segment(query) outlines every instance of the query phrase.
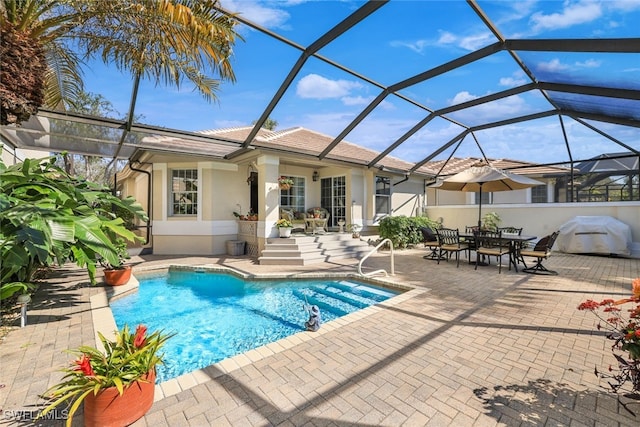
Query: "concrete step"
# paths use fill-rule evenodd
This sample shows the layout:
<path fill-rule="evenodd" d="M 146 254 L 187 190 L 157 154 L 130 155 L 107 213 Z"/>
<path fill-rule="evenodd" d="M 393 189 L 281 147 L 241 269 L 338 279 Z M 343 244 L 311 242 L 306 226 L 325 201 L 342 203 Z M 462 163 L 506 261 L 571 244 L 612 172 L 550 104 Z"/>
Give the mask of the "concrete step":
<path fill-rule="evenodd" d="M 258 260 L 261 265 L 307 265 L 315 263 L 326 262 L 332 259 L 361 258 L 373 249 L 366 241 L 355 239 L 348 233 L 341 234 L 335 233 L 314 235 L 293 235 L 288 238 L 269 238 L 263 251 Z"/>

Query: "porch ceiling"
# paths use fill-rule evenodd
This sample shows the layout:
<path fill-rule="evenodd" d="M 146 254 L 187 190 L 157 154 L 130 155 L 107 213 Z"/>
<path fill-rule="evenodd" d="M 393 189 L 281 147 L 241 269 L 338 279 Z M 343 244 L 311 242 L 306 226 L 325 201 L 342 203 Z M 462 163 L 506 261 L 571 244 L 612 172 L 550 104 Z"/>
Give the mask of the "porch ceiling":
<path fill-rule="evenodd" d="M 463 144 L 477 147 L 477 157 L 503 158 L 499 147 L 493 147 L 490 131 L 498 129 L 513 134 L 513 144 L 531 144 L 534 151 L 537 142 L 531 133 L 517 133 L 523 123 L 538 123 L 555 128 L 554 142 L 558 143 L 560 155 L 539 163 L 550 165 L 566 165 L 591 158 L 579 156 L 581 147 L 574 147 L 572 133 L 567 131 L 568 124 L 597 136 L 604 147 L 603 152 L 620 152 L 640 154 L 640 81 L 638 71 L 625 73 L 623 69 L 614 69 L 596 76 L 535 66 L 538 62 L 588 53 L 596 62 L 615 57 L 640 64 L 640 37 L 595 38 L 591 33 L 578 38 L 508 37 L 497 12 L 500 6 L 490 2 L 467 0 L 464 19 L 474 19 L 474 25 L 483 25 L 488 40 L 467 52 L 452 50 L 449 61 L 430 65 L 427 57 L 422 67 L 414 62 L 398 65 L 380 58 L 367 69 L 352 69 L 335 59 L 349 57 L 340 50 L 348 46 L 352 54 L 357 54 L 359 43 L 377 43 L 373 30 L 367 23 L 375 17 L 376 21 L 405 19 L 414 22 L 409 15 L 398 15 L 403 2 L 376 1 L 356 2 L 358 8 L 341 20 L 336 17 L 333 27 L 316 38 L 303 44 L 286 37 L 287 32 L 268 29 L 245 17 L 242 2 L 235 3 L 239 10 L 220 9 L 223 13 L 234 14 L 242 26 L 260 35 L 246 43 L 261 42 L 278 43 L 300 56 L 293 63 L 277 59 L 284 77 L 274 89 L 254 125 L 246 132 L 232 136 L 167 128 L 135 122 L 128 128 L 127 121 L 43 109 L 30 121 L 17 128 L 8 126 L 0 127 L 0 137 L 16 147 L 37 149 L 50 152 L 68 151 L 74 153 L 131 159 L 145 151 L 168 154 L 186 154 L 229 160 L 241 158 L 254 148 L 265 148 L 267 133 L 261 126 L 271 117 L 277 117 L 293 90 L 292 85 L 311 61 L 360 82 L 371 89 L 371 100 L 319 150 L 286 145 L 268 148 L 300 153 L 313 159 L 307 163 L 316 168 L 317 162 L 331 159 L 407 173 L 442 173 L 445 164 L 458 153 Z M 504 76 L 519 74 L 521 82 L 501 91 L 487 86 L 484 94 L 443 105 L 429 102 L 429 92 L 441 76 L 464 72 L 481 73 L 483 68 L 472 68 L 488 62 Z M 375 132 L 374 121 L 385 114 L 384 104 L 391 100 L 395 103 L 405 103 L 413 109 L 412 120 L 384 145 L 366 144 L 366 126 Z M 373 78 L 379 66 L 405 68 L 414 72 L 397 80 L 380 83 Z M 408 11 L 426 17 L 433 8 L 451 7 L 462 8 L 461 2 L 434 2 L 412 2 Z M 524 96 L 536 99 L 536 107 L 522 113 L 501 106 L 503 101 Z M 474 77 L 469 77 L 450 90 L 450 94 L 479 93 L 466 87 Z M 434 122 L 446 123 L 454 131 L 442 136 L 429 129 Z M 373 155 L 359 156 L 348 149 L 347 135 L 353 144 L 366 147 Z M 429 39 L 434 31 L 426 26 L 423 30 L 416 28 L 414 33 Z M 459 12 L 451 12 L 450 21 L 461 19 Z M 494 110 L 492 115 L 474 114 L 487 109 Z M 136 117 L 140 112 L 133 107 L 128 114 Z M 503 111 L 502 117 L 496 118 L 496 111 Z M 315 8 L 322 10 L 322 1 Z"/>

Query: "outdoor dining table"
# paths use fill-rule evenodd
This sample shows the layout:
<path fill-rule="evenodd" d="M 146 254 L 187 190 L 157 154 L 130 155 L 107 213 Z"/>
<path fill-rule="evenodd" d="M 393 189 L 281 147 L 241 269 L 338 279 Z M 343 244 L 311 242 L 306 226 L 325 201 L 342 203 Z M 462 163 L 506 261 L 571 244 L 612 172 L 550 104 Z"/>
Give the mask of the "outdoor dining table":
<path fill-rule="evenodd" d="M 510 234 L 506 233 L 501 235 L 500 243 L 508 244 L 509 248 L 509 263 L 514 266 L 516 272 L 518 271 L 517 266 L 517 261 L 519 257 L 519 253 L 518 252 L 523 243 L 537 239 L 537 236 L 530 235 L 526 235 Z M 460 233 L 460 238 L 464 238 L 467 242 L 473 242 L 475 238 L 474 233 Z M 485 264 L 479 264 L 477 265 L 487 265 Z M 472 247 L 471 243 L 469 247 Z"/>

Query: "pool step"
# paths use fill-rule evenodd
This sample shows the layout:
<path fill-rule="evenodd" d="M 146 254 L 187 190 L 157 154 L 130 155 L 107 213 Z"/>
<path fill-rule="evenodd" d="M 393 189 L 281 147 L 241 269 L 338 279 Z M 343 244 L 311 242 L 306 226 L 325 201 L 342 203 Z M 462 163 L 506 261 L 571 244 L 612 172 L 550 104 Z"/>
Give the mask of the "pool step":
<path fill-rule="evenodd" d="M 261 255 L 258 260 L 261 265 L 305 265 L 338 259 L 349 258 L 359 258 L 370 252 L 371 248 L 365 240 L 351 238 L 351 234 L 327 233 L 327 234 L 311 236 L 307 235 L 284 238 L 269 238 Z"/>

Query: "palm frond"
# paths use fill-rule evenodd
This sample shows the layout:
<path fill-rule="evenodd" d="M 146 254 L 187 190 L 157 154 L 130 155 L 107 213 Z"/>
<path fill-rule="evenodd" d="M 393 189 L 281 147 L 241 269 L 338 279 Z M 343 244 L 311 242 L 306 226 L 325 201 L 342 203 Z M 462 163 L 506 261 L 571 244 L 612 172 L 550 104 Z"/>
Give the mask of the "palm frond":
<path fill-rule="evenodd" d="M 82 46 L 90 55 L 98 53 L 104 62 L 113 63 L 118 69 L 140 75 L 156 84 L 181 85 L 184 80 L 190 80 L 207 101 L 214 99 L 221 80 L 235 81 L 235 75 L 229 61 L 237 36 L 234 28 L 237 22 L 215 10 L 218 1 L 208 0 L 201 1 L 191 0 L 140 0 L 132 4 L 120 1 L 101 2 L 99 9 L 85 24 L 83 31 L 87 33 L 80 40 Z M 220 77 L 205 76 L 207 72 Z"/>
<path fill-rule="evenodd" d="M 47 63 L 49 67 L 45 75 L 46 82 L 45 87 L 45 95 L 44 104 L 52 109 L 63 108 L 76 104 L 81 97 L 84 89 L 82 77 L 82 71 L 80 66 L 83 63 L 76 53 L 68 49 L 56 40 L 48 44 L 46 52 Z"/>

